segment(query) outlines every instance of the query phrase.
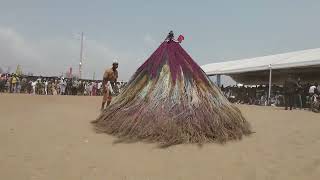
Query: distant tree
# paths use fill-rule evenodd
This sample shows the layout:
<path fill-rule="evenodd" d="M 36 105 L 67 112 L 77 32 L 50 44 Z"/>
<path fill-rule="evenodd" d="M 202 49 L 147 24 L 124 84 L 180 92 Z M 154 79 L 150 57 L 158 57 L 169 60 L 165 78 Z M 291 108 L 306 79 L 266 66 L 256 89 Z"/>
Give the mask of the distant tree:
<path fill-rule="evenodd" d="M 20 65 L 17 65 L 16 70 L 15 74 L 16 73 L 18 75 L 22 75 L 22 69 Z"/>

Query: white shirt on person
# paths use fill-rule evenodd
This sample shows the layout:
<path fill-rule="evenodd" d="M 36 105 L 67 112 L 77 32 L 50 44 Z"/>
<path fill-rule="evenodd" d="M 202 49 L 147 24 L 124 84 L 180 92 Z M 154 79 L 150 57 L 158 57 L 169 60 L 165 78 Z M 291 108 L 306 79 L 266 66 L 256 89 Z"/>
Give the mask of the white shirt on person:
<path fill-rule="evenodd" d="M 98 85 L 98 89 L 101 89 L 102 85 L 102 82 L 99 82 Z"/>
<path fill-rule="evenodd" d="M 313 87 L 312 85 L 309 89 L 309 93 L 315 93 L 315 90 L 317 87 L 313 85 Z"/>
<path fill-rule="evenodd" d="M 32 87 L 35 88 L 37 84 L 37 81 L 35 81 L 31 83 Z"/>

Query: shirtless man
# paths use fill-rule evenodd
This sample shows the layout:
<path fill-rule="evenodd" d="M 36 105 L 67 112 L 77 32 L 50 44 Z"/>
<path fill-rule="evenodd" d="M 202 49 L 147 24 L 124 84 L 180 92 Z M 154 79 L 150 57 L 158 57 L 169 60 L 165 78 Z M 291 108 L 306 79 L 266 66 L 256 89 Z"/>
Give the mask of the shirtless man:
<path fill-rule="evenodd" d="M 118 74 L 117 67 L 118 69 L 118 62 L 116 61 L 114 61 L 112 65 L 112 68 L 106 70 L 103 76 L 102 89 L 103 94 L 103 98 L 102 103 L 101 110 L 103 110 L 105 106 L 106 101 L 107 103 L 107 107 L 111 102 L 111 98 L 112 100 L 111 93 L 113 92 L 112 85 L 116 83 L 117 82 Z"/>

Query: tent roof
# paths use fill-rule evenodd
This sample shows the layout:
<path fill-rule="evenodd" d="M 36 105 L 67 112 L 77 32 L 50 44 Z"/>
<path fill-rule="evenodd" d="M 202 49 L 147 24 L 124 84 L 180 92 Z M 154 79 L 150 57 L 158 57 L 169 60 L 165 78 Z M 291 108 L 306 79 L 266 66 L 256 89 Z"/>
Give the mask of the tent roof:
<path fill-rule="evenodd" d="M 215 63 L 208 64 L 201 66 L 207 75 L 226 74 L 233 74 L 249 72 L 265 70 L 268 70 L 270 65 L 274 69 L 282 69 L 302 67 L 311 66 L 320 66 L 320 48 L 315 49 L 311 49 L 305 50 L 286 53 L 266 56 L 230 61 Z"/>

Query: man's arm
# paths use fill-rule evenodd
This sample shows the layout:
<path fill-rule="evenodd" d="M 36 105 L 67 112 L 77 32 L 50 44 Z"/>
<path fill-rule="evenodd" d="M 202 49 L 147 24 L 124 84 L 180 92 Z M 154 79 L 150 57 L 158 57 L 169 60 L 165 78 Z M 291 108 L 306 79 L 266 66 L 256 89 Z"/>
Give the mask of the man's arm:
<path fill-rule="evenodd" d="M 106 71 L 103 76 L 102 84 L 102 88 L 103 92 L 105 92 L 107 88 L 106 87 L 108 80 L 108 75 L 107 71 Z"/>

